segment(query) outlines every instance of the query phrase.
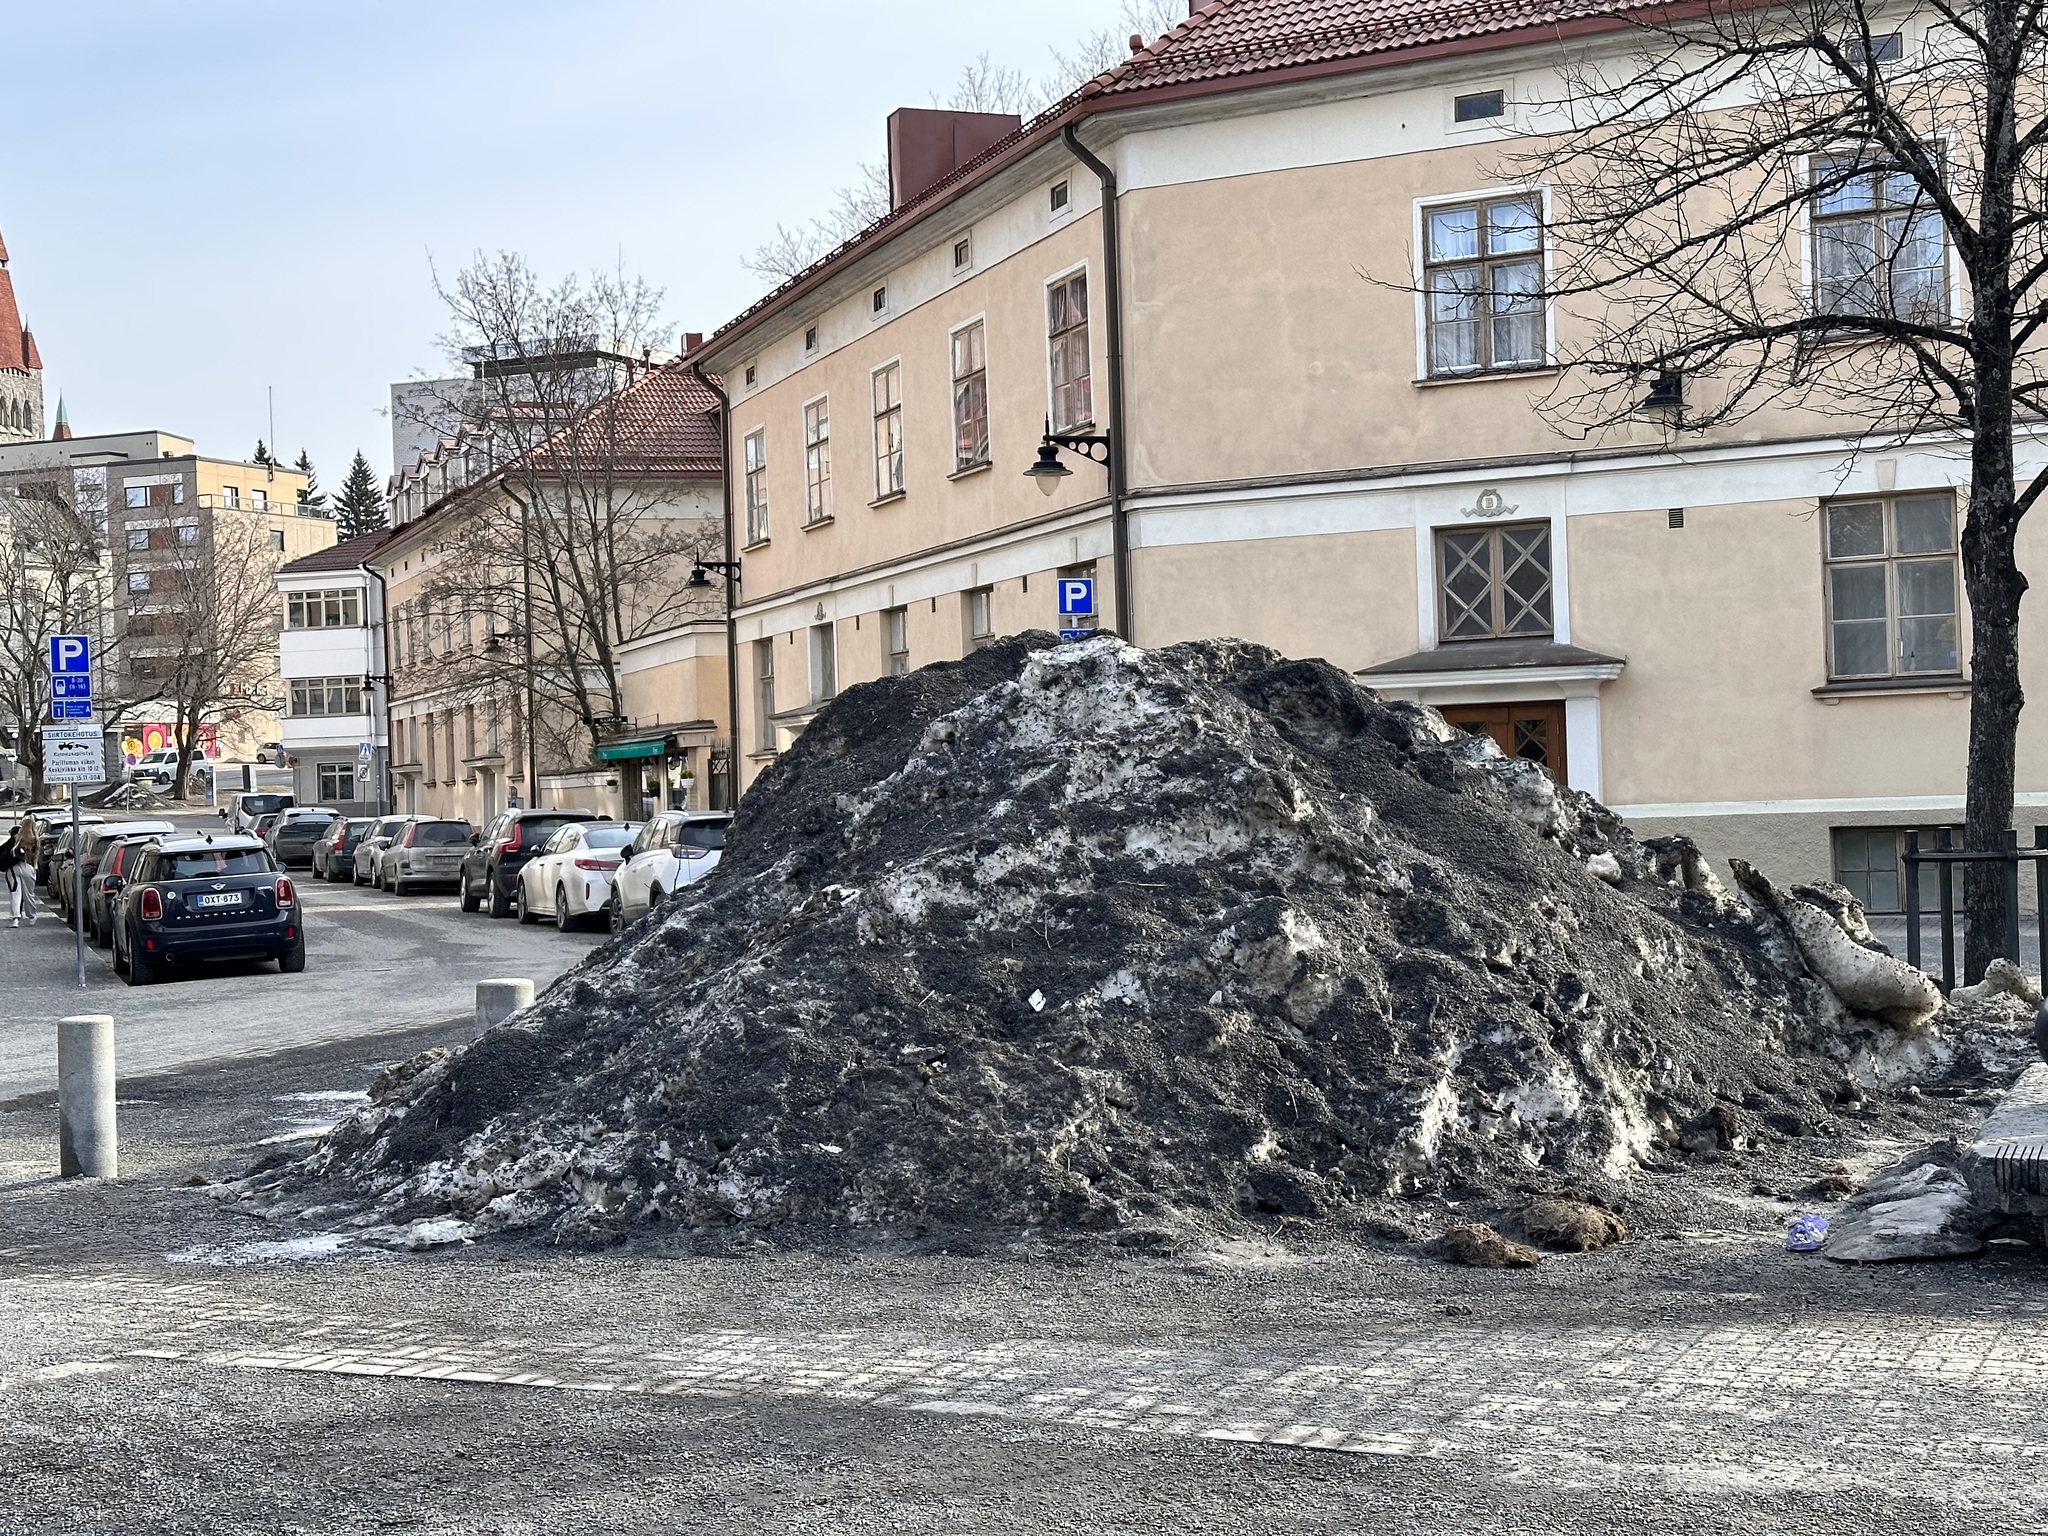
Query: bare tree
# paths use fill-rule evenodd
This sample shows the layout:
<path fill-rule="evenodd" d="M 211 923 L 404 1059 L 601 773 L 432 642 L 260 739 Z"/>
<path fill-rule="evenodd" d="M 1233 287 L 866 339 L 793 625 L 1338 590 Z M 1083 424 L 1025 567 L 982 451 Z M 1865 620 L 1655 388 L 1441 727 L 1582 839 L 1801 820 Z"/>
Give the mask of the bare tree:
<path fill-rule="evenodd" d="M 118 666 L 105 644 L 111 568 L 105 543 L 105 473 L 64 469 L 18 473 L 0 478 L 0 558 L 6 568 L 0 578 L 0 707 L 19 731 L 19 758 L 31 775 L 31 797 L 40 798 L 45 791 L 40 725 L 51 712 L 47 644 L 51 635 L 83 633 L 94 638 L 102 670 Z"/>
<path fill-rule="evenodd" d="M 274 579 L 282 559 L 261 519 L 222 510 L 202 522 L 152 529 L 151 552 L 130 557 L 130 572 L 147 572 L 147 587 L 127 593 L 123 628 L 125 690 L 132 704 L 160 703 L 170 715 L 177 760 L 173 794 L 183 800 L 204 724 L 222 731 L 250 715 L 277 711 L 285 701 L 276 696 L 280 599 Z"/>
<path fill-rule="evenodd" d="M 1966 844 L 1997 847 L 2011 825 L 2020 688 L 2017 619 L 2027 582 L 2013 555 L 2018 524 L 2048 487 L 2048 471 L 2016 484 L 2016 431 L 2038 426 L 2048 399 L 2039 334 L 2048 317 L 2048 39 L 2042 7 L 2028 0 L 1936 1 L 1906 29 L 1872 0 L 1805 0 L 1763 7 L 1712 0 L 1667 13 L 1636 12 L 1626 53 L 1591 47 L 1566 69 L 1562 100 L 1529 105 L 1535 147 L 1510 151 L 1502 176 L 1551 186 L 1552 293 L 1567 375 L 1545 404 L 1557 425 L 1592 436 L 1608 433 L 1639 413 L 1644 381 L 1661 381 L 1660 399 L 1684 398 L 1678 431 L 1706 431 L 1776 406 L 1824 413 L 1860 448 L 1931 434 L 1967 445 L 1972 473 L 1960 555 L 1971 611 Z M 1979 977 L 2004 933 L 2002 885 L 1988 866 L 1968 878 L 1968 976 Z M 1503 314 L 1535 297 L 1494 294 L 1490 303 Z"/>
<path fill-rule="evenodd" d="M 697 559 L 716 557 L 722 530 L 711 503 L 695 504 L 678 482 L 693 478 L 678 462 L 678 442 L 687 435 L 677 413 L 709 406 L 687 369 L 650 362 L 654 340 L 665 335 L 658 292 L 618 272 L 543 284 L 521 257 L 504 254 L 476 261 L 441 290 L 454 321 L 448 344 L 476 371 L 464 397 L 472 418 L 457 451 L 473 458 L 468 477 L 478 486 L 472 509 L 452 519 L 424 598 L 428 623 L 468 638 L 481 622 L 482 645 L 447 646 L 446 679 L 487 700 L 530 694 L 534 707 L 523 712 L 558 763 L 587 763 L 598 736 L 625 716 L 619 646 L 715 610 L 711 599 L 686 585 Z"/>

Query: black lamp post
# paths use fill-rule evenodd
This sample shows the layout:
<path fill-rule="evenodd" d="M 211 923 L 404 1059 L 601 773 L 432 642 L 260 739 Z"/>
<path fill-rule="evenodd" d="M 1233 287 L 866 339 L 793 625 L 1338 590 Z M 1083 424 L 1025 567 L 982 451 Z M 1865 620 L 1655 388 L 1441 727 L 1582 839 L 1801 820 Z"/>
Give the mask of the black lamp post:
<path fill-rule="evenodd" d="M 1080 453 L 1092 462 L 1108 465 L 1110 461 L 1110 438 L 1105 434 L 1053 433 L 1048 417 L 1036 460 L 1026 473 L 1035 480 L 1042 493 L 1049 497 L 1056 492 L 1061 481 L 1072 473 L 1059 458 L 1059 450 L 1066 449 Z"/>
<path fill-rule="evenodd" d="M 714 585 L 709 573 L 714 570 L 738 580 L 741 566 L 740 561 L 698 560 L 694 564 L 691 574 L 685 584 L 685 590 L 702 591 L 711 589 Z"/>

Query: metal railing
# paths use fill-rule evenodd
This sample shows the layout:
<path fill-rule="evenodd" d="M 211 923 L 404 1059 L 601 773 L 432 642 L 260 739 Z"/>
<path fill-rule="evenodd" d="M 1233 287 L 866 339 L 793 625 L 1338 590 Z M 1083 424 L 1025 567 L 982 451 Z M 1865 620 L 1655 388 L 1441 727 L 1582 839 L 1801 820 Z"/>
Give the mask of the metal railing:
<path fill-rule="evenodd" d="M 2003 867 L 2005 926 L 2004 956 L 2023 968 L 2019 899 L 2021 864 L 2033 863 L 2036 887 L 2037 912 L 2048 916 L 2048 826 L 2036 826 L 2032 848 L 2021 848 L 2016 830 L 2006 831 L 2004 848 L 1977 850 L 1955 848 L 1952 828 L 1938 829 L 1936 848 L 1922 850 L 1918 829 L 1906 831 L 1904 860 L 1907 960 L 1916 968 L 1921 968 L 1921 917 L 1920 867 L 1931 866 L 1937 873 L 1942 959 L 1941 982 L 1944 993 L 1956 988 L 1954 871 L 1957 865 L 1994 864 Z"/>

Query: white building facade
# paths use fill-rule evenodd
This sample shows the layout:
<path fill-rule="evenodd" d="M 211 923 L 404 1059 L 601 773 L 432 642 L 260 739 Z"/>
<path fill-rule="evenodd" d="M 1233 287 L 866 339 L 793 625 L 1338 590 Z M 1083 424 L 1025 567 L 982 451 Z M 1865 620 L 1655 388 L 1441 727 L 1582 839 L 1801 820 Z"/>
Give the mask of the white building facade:
<path fill-rule="evenodd" d="M 283 566 L 277 576 L 281 605 L 280 667 L 284 697 L 280 739 L 294 776 L 294 794 L 300 804 L 330 806 L 351 815 L 379 814 L 389 808 L 381 581 L 364 563 L 389 536 L 381 532 L 339 544 Z"/>

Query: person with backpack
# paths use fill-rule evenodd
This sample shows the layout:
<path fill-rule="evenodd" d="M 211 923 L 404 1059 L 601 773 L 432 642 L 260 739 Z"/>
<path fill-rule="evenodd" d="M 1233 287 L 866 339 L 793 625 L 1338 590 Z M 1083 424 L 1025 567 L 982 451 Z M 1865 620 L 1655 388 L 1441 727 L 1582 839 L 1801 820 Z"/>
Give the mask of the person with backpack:
<path fill-rule="evenodd" d="M 21 836 L 18 824 L 0 844 L 0 879 L 4 879 L 8 891 L 11 916 L 10 926 L 18 928 L 25 913 L 32 927 L 37 915 L 33 902 L 34 867 L 24 861 L 20 843 Z"/>

